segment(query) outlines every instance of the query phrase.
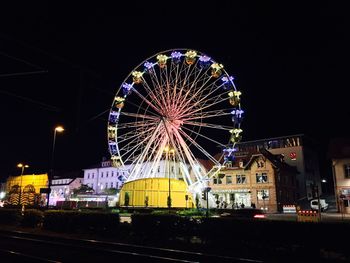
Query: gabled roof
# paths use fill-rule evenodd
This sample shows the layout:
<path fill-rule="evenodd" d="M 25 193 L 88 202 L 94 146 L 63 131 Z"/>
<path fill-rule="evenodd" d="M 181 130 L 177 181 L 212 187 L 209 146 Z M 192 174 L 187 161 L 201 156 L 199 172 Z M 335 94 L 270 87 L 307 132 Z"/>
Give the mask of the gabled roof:
<path fill-rule="evenodd" d="M 258 151 L 261 152 L 257 154 L 253 154 L 248 162 L 245 166 L 244 168 L 245 170 L 249 169 L 253 162 L 258 158 L 262 156 L 269 160 L 274 167 L 277 168 L 287 170 L 294 172 L 298 172 L 297 171 L 296 167 L 288 165 L 288 164 L 283 161 L 283 156 L 279 154 L 277 155 L 273 154 L 267 150 L 263 148 L 262 148 Z"/>

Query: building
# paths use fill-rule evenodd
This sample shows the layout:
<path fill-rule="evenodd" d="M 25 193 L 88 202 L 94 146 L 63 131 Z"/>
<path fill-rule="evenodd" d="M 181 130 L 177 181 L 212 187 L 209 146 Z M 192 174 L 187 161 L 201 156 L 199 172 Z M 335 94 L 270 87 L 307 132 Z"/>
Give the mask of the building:
<path fill-rule="evenodd" d="M 317 150 L 317 143 L 310 138 L 302 134 L 297 135 L 285 136 L 251 141 L 241 142 L 236 145 L 237 150 L 234 154 L 237 158 L 242 159 L 244 163 L 250 158 L 250 154 L 256 153 L 261 149 L 266 149 L 273 154 L 278 155 L 282 155 L 284 158 L 284 162 L 289 165 L 297 168 L 298 172 L 296 180 L 297 190 L 297 200 L 307 199 L 309 200 L 314 197 L 313 186 L 318 186 L 319 194 L 321 194 L 321 181 L 319 167 L 319 160 Z"/>
<path fill-rule="evenodd" d="M 23 204 L 28 205 L 45 205 L 46 195 L 47 194 L 43 194 L 43 190 L 48 188 L 48 174 L 33 174 L 31 175 L 13 176 L 8 177 L 6 184 L 6 188 L 7 200 L 8 204 L 15 205 Z"/>
<path fill-rule="evenodd" d="M 329 148 L 329 154 L 331 158 L 332 164 L 332 169 L 334 185 L 334 190 L 337 206 L 338 212 L 343 212 L 350 213 L 350 138 L 339 138 L 331 140 Z"/>
<path fill-rule="evenodd" d="M 232 165 L 228 164 L 225 168 L 221 169 L 217 176 L 213 177 L 209 184 L 211 191 L 215 198 L 218 208 L 224 208 L 255 207 L 263 209 L 268 212 L 273 212 L 282 211 L 283 205 L 294 205 L 296 202 L 296 178 L 297 172 L 296 168 L 287 164 L 280 155 L 274 155 L 267 150 L 262 148 L 257 153 L 250 155 L 248 162 L 239 161 L 237 165 Z"/>
<path fill-rule="evenodd" d="M 51 191 L 49 201 L 49 205 L 54 206 L 56 206 L 57 201 L 69 201 L 72 196 L 73 192 L 73 190 L 79 188 L 83 182 L 83 177 L 79 175 L 80 174 L 75 172 L 71 172 L 69 173 L 65 173 L 59 176 L 54 176 L 54 179 L 52 179 L 50 189 L 51 187 Z"/>
<path fill-rule="evenodd" d="M 99 194 L 104 193 L 106 189 L 113 188 L 120 189 L 127 176 L 128 172 L 127 168 L 113 167 L 111 160 L 107 160 L 103 159 L 101 163 L 96 166 L 91 168 L 83 169 L 84 175 L 83 183 L 87 185 L 93 189 L 95 194 Z"/>

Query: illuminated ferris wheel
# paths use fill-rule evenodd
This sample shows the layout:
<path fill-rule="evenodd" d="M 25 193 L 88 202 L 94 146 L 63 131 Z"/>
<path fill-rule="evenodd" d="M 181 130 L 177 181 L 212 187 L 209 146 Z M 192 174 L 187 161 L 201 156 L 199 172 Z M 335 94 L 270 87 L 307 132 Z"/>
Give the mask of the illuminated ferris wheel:
<path fill-rule="evenodd" d="M 235 144 L 241 139 L 241 124 L 243 113 L 240 104 L 240 98 L 241 92 L 236 89 L 232 77 L 224 70 L 224 66 L 206 55 L 195 50 L 177 49 L 158 53 L 139 64 L 125 79 L 116 94 L 110 112 L 108 122 L 108 142 L 113 166 L 124 167 L 128 172 L 126 180 L 130 181 L 146 178 L 160 177 L 159 168 L 163 163 L 173 163 L 172 173 L 168 174 L 169 178 L 184 180 L 192 194 L 202 191 L 208 180 L 217 173 L 225 162 L 230 161 Z M 202 169 L 201 159 L 210 160 L 212 165 L 210 169 Z M 221 156 L 216 155 L 219 151 Z"/>

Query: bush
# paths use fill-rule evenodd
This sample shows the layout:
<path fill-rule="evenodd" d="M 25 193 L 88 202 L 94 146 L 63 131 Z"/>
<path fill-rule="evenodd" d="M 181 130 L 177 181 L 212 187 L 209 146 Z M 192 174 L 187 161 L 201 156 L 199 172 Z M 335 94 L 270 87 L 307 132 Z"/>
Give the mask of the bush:
<path fill-rule="evenodd" d="M 120 221 L 119 214 L 115 213 L 111 213 L 86 211 L 46 211 L 45 214 L 44 223 L 43 225 L 45 229 L 61 232 L 86 233 L 107 234 L 113 234 L 117 233 L 119 226 Z"/>
<path fill-rule="evenodd" d="M 192 216 L 190 217 L 196 216 L 198 217 L 199 216 L 201 217 L 206 215 L 206 211 L 205 210 L 193 209 L 188 209 L 186 210 L 181 210 L 177 212 L 178 215 L 183 216 Z"/>
<path fill-rule="evenodd" d="M 21 211 L 18 209 L 13 209 L 1 208 L 0 211 L 0 224 L 16 225 L 19 224 L 19 223 L 21 219 Z"/>
<path fill-rule="evenodd" d="M 33 209 L 27 209 L 26 211 L 25 209 L 23 216 L 21 220 L 21 224 L 22 226 L 33 227 L 37 227 L 41 225 L 43 221 L 43 217 L 44 213 L 42 211 Z"/>
<path fill-rule="evenodd" d="M 132 228 L 134 232 L 138 235 L 144 235 L 150 237 L 160 237 L 173 238 L 178 236 L 182 237 L 191 236 L 196 228 L 196 221 L 188 217 L 182 217 L 177 215 L 171 214 L 134 214 L 131 216 L 132 220 Z"/>

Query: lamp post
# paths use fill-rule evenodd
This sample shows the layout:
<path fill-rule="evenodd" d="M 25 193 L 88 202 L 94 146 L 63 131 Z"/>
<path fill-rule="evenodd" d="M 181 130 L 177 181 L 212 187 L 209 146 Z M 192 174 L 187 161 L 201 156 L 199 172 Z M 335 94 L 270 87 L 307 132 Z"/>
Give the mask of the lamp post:
<path fill-rule="evenodd" d="M 54 164 L 54 155 L 55 147 L 56 137 L 56 133 L 60 133 L 64 131 L 64 128 L 61 126 L 56 126 L 54 130 L 53 140 L 51 156 L 50 169 L 48 176 L 48 187 L 47 200 L 47 204 L 46 206 L 48 210 L 49 204 L 50 194 L 51 178 L 53 178 L 53 174 L 54 168 L 53 170 Z"/>
<path fill-rule="evenodd" d="M 24 170 L 25 168 L 29 168 L 29 165 L 20 163 L 16 165 L 18 166 L 16 167 L 21 168 L 20 184 L 19 202 L 19 204 L 23 203 L 21 201 L 22 185 L 23 176 Z"/>

